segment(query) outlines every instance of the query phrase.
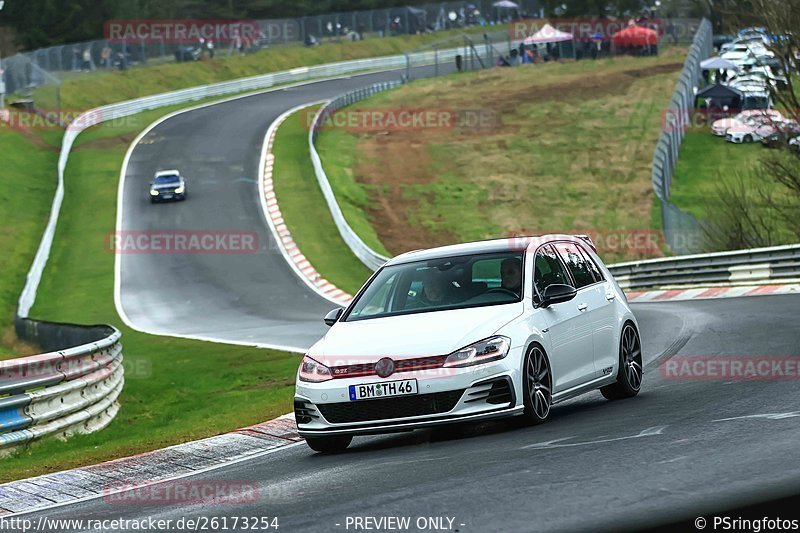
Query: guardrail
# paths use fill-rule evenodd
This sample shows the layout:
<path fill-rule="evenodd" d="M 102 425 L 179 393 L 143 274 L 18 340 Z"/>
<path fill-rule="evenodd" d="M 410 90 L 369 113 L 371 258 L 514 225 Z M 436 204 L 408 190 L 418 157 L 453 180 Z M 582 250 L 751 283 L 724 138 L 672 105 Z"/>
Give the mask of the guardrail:
<path fill-rule="evenodd" d="M 610 265 L 609 269 L 624 290 L 631 290 L 665 288 L 682 288 L 702 286 L 710 286 L 749 285 L 761 283 L 787 283 L 800 281 L 800 244 L 793 245 L 663 258 Z"/>
<path fill-rule="evenodd" d="M 381 267 L 389 258 L 374 251 L 355 233 L 346 220 L 330 184 L 315 146 L 315 142 L 323 122 L 323 118 L 331 115 L 343 107 L 347 106 L 376 94 L 400 86 L 402 81 L 375 84 L 352 91 L 339 96 L 329 101 L 320 107 L 312 122 L 309 133 L 309 145 L 310 155 L 315 174 L 337 228 L 342 238 L 357 258 L 366 266 L 374 271 Z"/>
<path fill-rule="evenodd" d="M 88 327 L 18 319 L 17 324 L 18 335 L 22 338 L 40 341 L 43 349 L 83 340 L 79 346 L 53 351 L 43 354 L 0 361 L 0 454 L 8 453 L 9 449 L 46 436 L 68 437 L 73 434 L 98 431 L 108 425 L 119 410 L 118 397 L 124 385 L 122 346 L 120 342 L 121 333 L 111 326 L 92 326 Z"/>
<path fill-rule="evenodd" d="M 362 71 L 376 71 L 400 69 L 406 66 L 409 56 L 399 55 L 340 62 L 300 68 L 186 89 L 131 100 L 92 109 L 79 116 L 65 132 L 58 161 L 58 181 L 48 222 L 27 278 L 26 284 L 18 301 L 18 317 L 27 317 L 34 302 L 43 271 L 48 259 L 64 194 L 64 173 L 72 146 L 78 135 L 87 128 L 101 123 L 126 117 L 147 110 L 213 97 L 266 89 L 277 85 L 330 77 Z M 441 59 L 443 51 L 417 53 L 410 56 L 417 65 L 430 64 Z"/>

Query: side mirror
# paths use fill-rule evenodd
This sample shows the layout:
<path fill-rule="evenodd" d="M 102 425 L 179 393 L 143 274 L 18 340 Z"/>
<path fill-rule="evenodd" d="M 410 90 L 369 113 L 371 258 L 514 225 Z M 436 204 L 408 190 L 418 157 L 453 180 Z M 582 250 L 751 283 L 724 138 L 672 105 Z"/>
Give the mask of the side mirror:
<path fill-rule="evenodd" d="M 545 288 L 542 298 L 541 307 L 547 307 L 553 304 L 565 302 L 571 300 L 576 296 L 577 290 L 570 285 L 564 284 L 551 284 Z"/>
<path fill-rule="evenodd" d="M 336 308 L 327 313 L 324 318 L 324 323 L 328 326 L 333 326 L 338 320 L 341 316 L 344 310 L 343 308 Z"/>

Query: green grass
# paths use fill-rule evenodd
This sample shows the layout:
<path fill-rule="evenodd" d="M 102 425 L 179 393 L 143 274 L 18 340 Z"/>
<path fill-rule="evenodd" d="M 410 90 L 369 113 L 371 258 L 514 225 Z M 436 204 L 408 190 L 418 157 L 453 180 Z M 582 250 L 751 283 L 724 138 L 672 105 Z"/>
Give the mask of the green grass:
<path fill-rule="evenodd" d="M 662 110 L 668 105 L 686 50 L 674 47 L 655 58 L 626 57 L 489 70 L 422 80 L 358 103 L 350 109 L 369 111 L 387 109 L 477 110 L 498 118 L 496 127 L 370 132 L 322 131 L 319 143 L 326 170 L 340 178 L 334 181 L 336 195 L 365 210 L 368 229 L 362 224 L 352 225 L 365 241 L 375 243 L 375 238 L 394 254 L 410 249 L 455 242 L 552 231 L 593 231 L 660 230 L 660 218 L 654 203 L 650 179 L 651 160 L 660 129 Z M 610 261 L 642 257 L 641 250 L 610 250 L 603 256 Z"/>
<path fill-rule="evenodd" d="M 120 401 L 122 409 L 109 427 L 99 433 L 71 438 L 67 441 L 42 440 L 1 461 L 0 482 L 95 463 L 224 432 L 290 412 L 299 356 L 277 351 L 147 335 L 123 327 L 113 302 L 114 256 L 106 247 L 108 233 L 115 230 L 116 194 L 122 160 L 132 138 L 146 125 L 175 108 L 168 108 L 137 115 L 122 123 L 95 128 L 79 137 L 65 175 L 66 192 L 52 251 L 31 316 L 40 319 L 79 323 L 111 323 L 123 332 L 126 382 Z M 54 172 L 55 161 L 50 154 L 34 157 L 30 147 L 16 145 L 23 150 L 15 167 L 3 165 L 3 202 L 11 206 L 1 212 L 9 221 L 19 219 L 20 234 L 14 240 L 21 254 L 29 253 L 38 241 L 44 213 L 50 207 L 52 184 L 38 176 Z M 29 261 L 14 257 L 13 261 L 6 259 L 16 276 L 4 276 L 3 305 L 17 296 Z M 26 176 L 37 179 L 27 187 L 18 186 Z M 4 150 L 4 157 L 16 156 L 13 150 Z M 31 208 L 24 202 L 37 195 Z"/>
<path fill-rule="evenodd" d="M 0 148 L 2 155 L 0 166 L 0 228 L 0 249 L 4 250 L 0 258 L 0 332 L 2 336 L 0 343 L 0 359 L 13 357 L 30 352 L 30 348 L 16 342 L 13 337 L 13 324 L 17 301 L 24 285 L 27 272 L 31 264 L 47 221 L 51 202 L 57 181 L 55 169 L 58 152 L 52 144 L 53 138 L 51 133 L 33 133 L 26 135 L 5 126 L 0 126 Z"/>
<path fill-rule="evenodd" d="M 102 71 L 80 76 L 68 76 L 61 85 L 61 105 L 63 109 L 83 110 L 101 105 L 158 93 L 306 66 L 348 60 L 399 54 L 404 51 L 449 37 L 455 37 L 463 33 L 456 30 L 431 34 L 375 38 L 354 42 L 344 40 L 340 43 L 330 42 L 315 47 L 295 46 L 276 47 L 251 54 L 228 56 L 220 49 L 215 59 L 189 63 L 161 62 L 132 68 L 125 71 Z M 40 98 L 48 102 L 55 102 L 51 89 L 45 88 Z M 471 28 L 469 32 L 484 32 L 482 28 Z"/>
<path fill-rule="evenodd" d="M 318 272 L 339 288 L 351 294 L 355 293 L 372 273 L 352 253 L 339 234 L 317 181 L 310 159 L 308 145 L 308 131 L 302 118 L 308 113 L 316 112 L 317 106 L 292 114 L 278 129 L 273 146 L 274 164 L 273 185 L 285 222 L 292 233 L 293 238 L 304 255 Z M 348 222 L 353 223 L 353 214 L 359 215 L 357 205 L 338 197 L 343 210 L 347 208 Z M 346 158 L 348 154 L 339 154 Z M 366 223 L 359 219 L 360 224 Z"/>
<path fill-rule="evenodd" d="M 715 201 L 718 188 L 724 184 L 732 184 L 741 177 L 745 184 L 754 184 L 757 180 L 762 179 L 758 171 L 758 161 L 765 151 L 760 143 L 744 144 L 736 144 L 728 142 L 723 138 L 713 136 L 707 129 L 687 131 L 683 141 L 671 188 L 671 202 L 700 219 L 708 218 L 712 211 L 720 205 Z"/>

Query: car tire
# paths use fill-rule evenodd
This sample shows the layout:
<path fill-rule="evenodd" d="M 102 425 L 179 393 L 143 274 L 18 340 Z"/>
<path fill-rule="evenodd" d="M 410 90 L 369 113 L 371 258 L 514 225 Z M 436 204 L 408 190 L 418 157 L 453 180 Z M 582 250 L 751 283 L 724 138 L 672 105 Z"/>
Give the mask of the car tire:
<path fill-rule="evenodd" d="M 745 135 L 743 138 L 743 142 L 745 143 L 749 143 L 753 142 L 753 137 L 750 135 Z"/>
<path fill-rule="evenodd" d="M 352 436 L 330 436 L 328 437 L 306 437 L 305 439 L 308 446 L 313 450 L 320 453 L 336 453 L 344 451 L 350 444 L 352 440 Z"/>
<path fill-rule="evenodd" d="M 619 362 L 616 382 L 600 389 L 601 393 L 606 399 L 614 400 L 636 396 L 640 391 L 643 375 L 640 337 L 635 327 L 631 322 L 625 322 L 620 337 Z"/>
<path fill-rule="evenodd" d="M 528 349 L 525 358 L 523 369 L 523 393 L 525 409 L 519 420 L 525 425 L 536 425 L 544 423 L 548 418 L 552 402 L 552 386 L 553 382 L 551 369 L 546 355 L 542 347 L 537 344 L 533 344 Z"/>

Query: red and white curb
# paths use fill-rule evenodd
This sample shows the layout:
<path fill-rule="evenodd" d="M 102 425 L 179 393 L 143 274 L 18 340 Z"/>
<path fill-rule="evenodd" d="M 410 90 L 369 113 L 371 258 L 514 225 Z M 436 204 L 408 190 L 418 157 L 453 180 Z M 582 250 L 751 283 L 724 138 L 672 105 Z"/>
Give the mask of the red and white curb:
<path fill-rule="evenodd" d="M 273 173 L 275 157 L 272 151 L 272 147 L 278 127 L 292 114 L 303 109 L 323 102 L 315 102 L 295 107 L 283 113 L 271 124 L 266 134 L 262 147 L 262 153 L 259 169 L 259 185 L 262 207 L 269 226 L 282 254 L 299 277 L 311 288 L 323 297 L 339 305 L 347 305 L 352 299 L 352 295 L 343 291 L 324 278 L 319 273 L 302 253 L 293 239 L 290 231 L 286 225 L 274 190 Z"/>
<path fill-rule="evenodd" d="M 730 286 L 686 289 L 671 289 L 648 291 L 635 291 L 626 293 L 628 301 L 634 303 L 687 300 L 755 296 L 786 294 L 800 294 L 800 284 L 788 284 L 782 285 L 773 284 L 769 285 Z"/>
<path fill-rule="evenodd" d="M 0 485 L 0 517 L 28 513 L 100 498 L 106 498 L 122 492 L 127 492 L 160 483 L 168 482 L 214 470 L 268 454 L 302 443 L 302 438 L 298 435 L 293 413 L 266 422 L 247 427 L 225 434 L 90 466 L 7 483 Z"/>

